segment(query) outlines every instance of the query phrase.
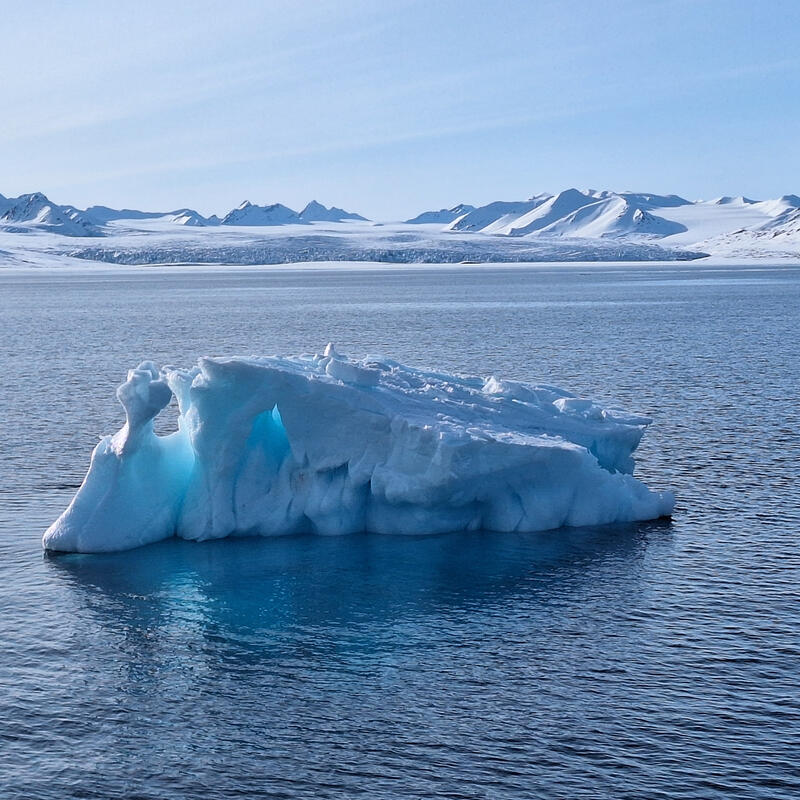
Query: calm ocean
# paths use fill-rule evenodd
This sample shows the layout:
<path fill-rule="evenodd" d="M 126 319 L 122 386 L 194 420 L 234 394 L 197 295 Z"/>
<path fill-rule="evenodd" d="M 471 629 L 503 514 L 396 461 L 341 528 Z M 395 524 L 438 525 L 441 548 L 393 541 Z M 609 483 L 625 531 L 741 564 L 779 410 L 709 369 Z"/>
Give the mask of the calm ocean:
<path fill-rule="evenodd" d="M 667 798 L 796 800 L 800 786 L 800 267 L 679 265 L 328 269 L 118 269 L 69 273 L 0 273 L 0 796 L 5 800 L 234 798 Z M 329 340 L 347 354 L 382 353 L 412 365 L 550 383 L 651 416 L 655 420 L 639 451 L 637 474 L 653 489 L 674 489 L 679 500 L 673 521 L 529 535 L 476 533 L 425 537 L 353 536 L 164 543 L 117 555 L 44 557 L 39 538 L 80 484 L 97 435 L 114 432 L 123 418 L 113 390 L 141 359 L 189 366 L 198 356 L 320 351 Z"/>

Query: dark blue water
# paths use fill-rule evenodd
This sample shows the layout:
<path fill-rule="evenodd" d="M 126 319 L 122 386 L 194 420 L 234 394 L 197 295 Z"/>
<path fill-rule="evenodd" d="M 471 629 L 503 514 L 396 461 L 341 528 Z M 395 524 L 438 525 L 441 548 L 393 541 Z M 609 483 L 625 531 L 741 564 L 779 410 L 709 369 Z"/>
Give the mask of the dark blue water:
<path fill-rule="evenodd" d="M 0 797 L 12 799 L 167 798 L 795 798 L 800 796 L 800 358 L 800 270 L 789 267 L 688 266 L 489 268 L 453 270 L 162 273 L 0 274 Z M 199 355 L 317 351 L 329 340 L 353 355 L 380 351 L 412 364 L 555 383 L 651 415 L 656 421 L 640 450 L 638 473 L 651 487 L 678 491 L 674 521 L 530 535 L 470 534 L 424 537 L 309 537 L 193 543 L 170 541 L 121 555 L 43 557 L 40 534 L 70 500 L 98 434 L 112 432 L 122 419 L 112 394 L 127 368 L 144 358 L 187 365 Z"/>

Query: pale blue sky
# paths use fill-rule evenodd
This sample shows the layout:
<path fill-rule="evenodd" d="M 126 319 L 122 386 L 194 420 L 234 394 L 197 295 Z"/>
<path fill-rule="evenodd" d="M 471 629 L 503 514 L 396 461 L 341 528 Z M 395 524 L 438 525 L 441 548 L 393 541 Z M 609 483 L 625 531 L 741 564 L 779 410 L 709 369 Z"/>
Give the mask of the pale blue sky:
<path fill-rule="evenodd" d="M 300 206 L 313 198 L 382 219 L 402 218 L 427 208 L 525 197 L 570 186 L 680 193 L 692 198 L 741 193 L 762 198 L 800 190 L 800 4 L 793 0 L 614 0 L 541 2 L 537 0 L 395 0 L 391 2 L 268 1 L 50 2 L 4 7 L 0 29 L 4 68 L 0 88 L 0 192 L 8 196 L 40 189 L 59 202 L 167 209 L 187 205 L 206 213 L 223 213 L 244 199 Z"/>

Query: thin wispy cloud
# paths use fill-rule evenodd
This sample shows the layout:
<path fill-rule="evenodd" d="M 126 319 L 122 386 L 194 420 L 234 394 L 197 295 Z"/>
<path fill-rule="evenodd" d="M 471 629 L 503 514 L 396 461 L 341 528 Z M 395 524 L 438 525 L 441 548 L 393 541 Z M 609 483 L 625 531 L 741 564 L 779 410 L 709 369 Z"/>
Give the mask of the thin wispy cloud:
<path fill-rule="evenodd" d="M 740 173 L 729 183 L 751 194 L 778 194 L 797 188 L 782 184 L 798 164 L 790 139 L 798 131 L 800 68 L 792 55 L 800 44 L 800 11 L 783 0 L 771 16 L 718 0 L 695 3 L 509 2 L 488 13 L 479 2 L 333 3 L 233 2 L 222 16 L 216 3 L 139 4 L 135 13 L 80 0 L 68 6 L 50 4 L 43 15 L 26 8 L 4 19 L 0 39 L 10 70 L 0 88 L 0 190 L 5 194 L 57 186 L 67 202 L 116 202 L 163 207 L 189 205 L 218 209 L 231 198 L 252 195 L 280 199 L 326 191 L 343 195 L 370 213 L 403 213 L 406 203 L 514 194 L 568 183 L 652 186 L 707 196 L 725 192 L 720 179 L 733 164 Z M 773 131 L 773 147 L 787 150 L 782 162 L 765 163 L 756 143 L 764 130 Z M 734 140 L 727 134 L 734 123 L 741 135 Z M 716 47 L 704 47 L 712 30 Z"/>

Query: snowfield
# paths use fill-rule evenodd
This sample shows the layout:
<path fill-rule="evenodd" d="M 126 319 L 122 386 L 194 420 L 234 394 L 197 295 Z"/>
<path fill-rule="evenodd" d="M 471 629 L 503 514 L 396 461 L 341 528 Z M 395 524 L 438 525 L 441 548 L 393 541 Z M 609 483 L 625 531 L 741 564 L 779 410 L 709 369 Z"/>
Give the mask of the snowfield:
<path fill-rule="evenodd" d="M 205 540 L 237 535 L 273 535 L 297 533 L 343 534 L 363 531 L 400 534 L 423 534 L 464 530 L 529 531 L 650 519 L 671 514 L 675 500 L 670 492 L 654 493 L 634 477 L 633 453 L 651 420 L 604 408 L 552 386 L 425 372 L 378 356 L 354 361 L 338 354 L 330 344 L 322 355 L 258 358 L 203 358 L 194 369 L 158 368 L 148 361 L 131 371 L 116 393 L 126 412 L 126 423 L 116 435 L 103 438 L 94 450 L 88 474 L 69 507 L 45 533 L 42 544 L 50 551 L 98 552 L 124 550 L 177 535 L 186 539 Z M 152 421 L 175 396 L 180 411 L 178 431 L 166 436 L 155 435 Z"/>
<path fill-rule="evenodd" d="M 405 222 L 377 223 L 349 211 L 312 201 L 299 212 L 279 203 L 258 206 L 246 201 L 223 216 L 206 217 L 189 207 L 167 212 L 150 212 L 94 206 L 82 211 L 72 206 L 59 206 L 40 193 L 0 199 L 0 266 L 66 266 L 89 262 L 129 265 L 182 264 L 249 265 L 313 262 L 443 263 L 649 261 L 691 260 L 702 257 L 800 259 L 800 197 L 791 194 L 763 202 L 737 196 L 692 202 L 676 195 L 567 189 L 555 195 L 539 194 L 523 201 L 497 201 L 478 207 L 462 204 L 446 209 L 423 212 Z"/>

